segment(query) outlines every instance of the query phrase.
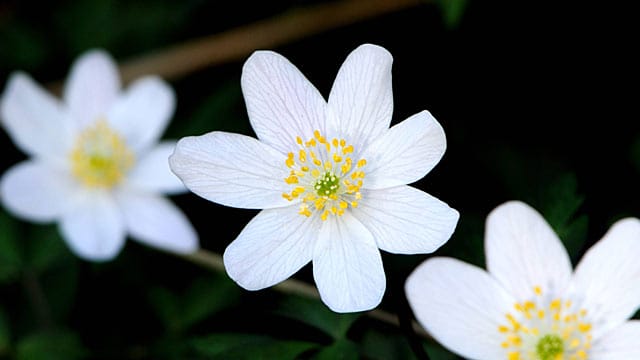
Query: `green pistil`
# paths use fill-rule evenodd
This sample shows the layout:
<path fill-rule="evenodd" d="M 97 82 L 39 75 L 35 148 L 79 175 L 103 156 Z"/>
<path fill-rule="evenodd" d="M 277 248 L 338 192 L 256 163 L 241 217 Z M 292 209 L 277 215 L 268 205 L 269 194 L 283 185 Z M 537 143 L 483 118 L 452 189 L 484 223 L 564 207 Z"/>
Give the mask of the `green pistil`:
<path fill-rule="evenodd" d="M 339 183 L 340 179 L 332 172 L 327 172 L 317 180 L 314 188 L 319 196 L 329 196 L 334 194 L 338 191 L 339 187 Z"/>
<path fill-rule="evenodd" d="M 564 343 L 562 339 L 557 335 L 553 334 L 547 334 L 541 338 L 538 342 L 536 346 L 536 350 L 539 360 L 553 360 L 559 355 L 563 354 L 564 350 Z"/>

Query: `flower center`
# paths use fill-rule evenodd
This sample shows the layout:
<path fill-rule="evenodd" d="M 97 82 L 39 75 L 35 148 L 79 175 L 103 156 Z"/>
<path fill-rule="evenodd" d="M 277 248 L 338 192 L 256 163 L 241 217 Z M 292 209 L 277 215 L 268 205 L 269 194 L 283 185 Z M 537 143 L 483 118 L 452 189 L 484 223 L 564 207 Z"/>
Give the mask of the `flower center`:
<path fill-rule="evenodd" d="M 288 169 L 288 176 L 283 180 L 292 187 L 291 192 L 282 195 L 288 202 L 298 198 L 302 199 L 299 214 L 309 217 L 315 211 L 319 213 L 323 221 L 330 215 L 342 216 L 348 207 L 356 207 L 361 197 L 360 189 L 363 184 L 365 174 L 362 169 L 366 166 L 366 159 L 361 159 L 356 162 L 351 157 L 355 149 L 343 139 L 334 138 L 329 142 L 318 130 L 314 130 L 314 136 L 307 141 L 298 136 L 296 142 L 299 148 L 296 153 L 289 152 L 285 164 Z"/>
<path fill-rule="evenodd" d="M 558 335 L 554 334 L 547 334 L 541 338 L 538 342 L 536 346 L 536 352 L 538 356 L 541 360 L 555 360 L 557 356 L 561 356 L 564 352 L 564 342 Z"/>
<path fill-rule="evenodd" d="M 587 360 L 592 338 L 591 332 L 592 326 L 586 317 L 587 313 L 585 309 L 577 309 L 570 300 L 566 300 L 544 296 L 541 287 L 537 286 L 533 289 L 535 295 L 532 300 L 517 302 L 514 306 L 515 312 L 505 314 L 508 325 L 500 325 L 497 330 L 504 335 L 505 339 L 501 345 L 506 351 L 507 360 Z"/>
<path fill-rule="evenodd" d="M 109 127 L 105 120 L 99 120 L 94 125 L 87 128 L 78 136 L 74 147 L 70 154 L 72 173 L 84 184 L 90 187 L 110 188 L 118 184 L 126 173 L 132 166 L 134 162 L 134 156 L 121 137 Z"/>

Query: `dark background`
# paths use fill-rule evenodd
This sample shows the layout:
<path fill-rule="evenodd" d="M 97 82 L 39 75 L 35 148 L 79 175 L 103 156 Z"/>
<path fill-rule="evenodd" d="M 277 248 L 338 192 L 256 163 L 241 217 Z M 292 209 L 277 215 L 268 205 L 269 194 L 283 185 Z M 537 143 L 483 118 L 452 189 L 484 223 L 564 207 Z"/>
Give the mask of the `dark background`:
<path fill-rule="evenodd" d="M 444 127 L 448 141 L 447 152 L 438 166 L 415 186 L 443 200 L 462 213 L 457 232 L 437 254 L 453 256 L 484 267 L 482 244 L 485 215 L 506 200 L 520 199 L 539 209 L 567 244 L 574 261 L 619 218 L 639 215 L 640 129 L 637 112 L 638 21 L 628 2 L 514 2 L 468 1 L 463 15 L 456 24 L 445 24 L 442 8 L 433 2 L 343 27 L 272 48 L 292 61 L 326 97 L 339 67 L 348 53 L 364 42 L 385 46 L 393 54 L 394 124 L 426 108 Z M 57 336 L 43 342 L 69 342 L 69 347 L 90 358 L 199 358 L 207 346 L 229 334 L 267 335 L 271 340 L 312 342 L 322 345 L 304 353 L 306 357 L 318 356 L 328 348 L 339 348 L 347 358 L 412 358 L 404 332 L 364 317 L 336 316 L 320 306 L 269 290 L 246 293 L 220 274 L 213 274 L 182 259 L 129 241 L 117 260 L 99 265 L 73 259 L 57 236 L 54 226 L 34 226 L 15 220 L 6 220 L 4 233 L 17 233 L 21 257 L 40 251 L 56 255 L 41 269 L 33 266 L 52 305 Z M 0 81 L 4 84 L 10 72 L 21 68 L 42 84 L 64 79 L 74 58 L 89 48 L 104 47 L 120 61 L 201 36 L 220 32 L 320 1 L 220 2 L 195 1 L 173 2 L 99 0 L 82 2 L 0 1 Z M 173 138 L 219 130 L 252 134 L 239 87 L 242 60 L 208 68 L 172 81 L 179 105 L 166 137 Z M 20 351 L 52 333 L 51 326 L 42 326 L 32 309 L 22 270 L 0 283 L 0 314 L 9 329 L 5 348 L 0 337 L 0 356 L 19 357 Z M 257 211 L 227 208 L 188 194 L 173 197 L 195 225 L 204 248 L 220 254 Z M 381 309 L 412 316 L 403 301 L 402 286 L 405 278 L 427 255 L 403 256 L 383 254 L 389 284 Z M 303 319 L 296 309 L 317 313 L 332 326 L 348 323 L 345 342 Z M 4 169 L 25 158 L 2 132 L 0 166 Z M 437 360 L 455 358 L 429 341 L 426 347 Z M 311 281 L 311 266 L 306 266 L 295 278 Z"/>

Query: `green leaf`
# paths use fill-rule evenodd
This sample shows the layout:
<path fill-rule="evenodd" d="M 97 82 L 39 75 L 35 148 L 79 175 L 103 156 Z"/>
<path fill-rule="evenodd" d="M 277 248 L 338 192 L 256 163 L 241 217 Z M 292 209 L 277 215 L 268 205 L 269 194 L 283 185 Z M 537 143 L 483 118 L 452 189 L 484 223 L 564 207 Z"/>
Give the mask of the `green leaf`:
<path fill-rule="evenodd" d="M 4 68 L 8 71 L 18 69 L 25 71 L 29 71 L 42 65 L 45 61 L 47 53 L 47 45 L 43 36 L 39 33 L 29 24 L 24 23 L 15 18 L 7 17 L 2 20 L 9 20 L 1 24 L 0 33 L 0 44 L 2 44 L 2 53 L 0 56 L 0 69 Z"/>
<path fill-rule="evenodd" d="M 584 197 L 578 193 L 578 183 L 575 175 L 571 173 L 563 173 L 553 179 L 547 187 L 542 191 L 540 198 L 540 211 L 551 226 L 556 232 L 564 244 L 575 263 L 579 251 L 585 241 L 587 233 L 588 220 L 585 215 L 575 216 L 578 210 L 584 201 Z"/>
<path fill-rule="evenodd" d="M 425 349 L 431 360 L 456 360 L 461 358 L 453 354 L 445 349 L 441 346 L 437 344 L 433 343 L 426 344 Z"/>
<path fill-rule="evenodd" d="M 242 95 L 238 79 L 221 84 L 213 93 L 206 97 L 199 103 L 193 105 L 194 111 L 190 114 L 184 115 L 188 121 L 173 121 L 167 132 L 167 137 L 174 138 L 178 138 L 186 136 L 199 135 L 215 130 L 242 133 L 247 133 L 249 124 L 245 114 L 236 110 L 242 102 Z"/>
<path fill-rule="evenodd" d="M 340 339 L 335 342 L 331 345 L 320 350 L 313 358 L 315 360 L 342 360 L 359 359 L 360 357 L 358 346 L 353 342 L 347 339 Z"/>
<path fill-rule="evenodd" d="M 458 27 L 463 16 L 469 0 L 437 0 L 437 4 L 441 9 L 443 17 L 444 22 L 448 29 L 453 29 Z"/>
<path fill-rule="evenodd" d="M 16 222 L 7 215 L 4 211 L 0 210 L 0 282 L 4 283 L 16 280 L 20 274 L 22 263 L 19 245 L 18 232 L 16 228 Z"/>
<path fill-rule="evenodd" d="M 361 342 L 362 351 L 364 356 L 369 359 L 379 360 L 392 359 L 401 359 L 412 360 L 416 358 L 409 345 L 406 339 L 397 332 L 393 333 L 380 331 L 371 329 L 368 329 L 363 335 Z"/>
<path fill-rule="evenodd" d="M 275 312 L 280 315 L 294 319 L 323 331 L 335 339 L 340 339 L 345 337 L 347 332 L 353 323 L 359 318 L 360 314 L 356 313 L 346 313 L 342 314 L 333 312 L 318 300 L 304 298 L 296 296 L 288 296 L 281 301 Z"/>
<path fill-rule="evenodd" d="M 62 262 L 67 261 L 73 257 L 59 233 L 56 225 L 39 225 L 35 226 L 31 226 L 28 239 L 25 245 L 26 249 L 25 260 L 28 266 L 36 272 L 41 272 L 45 271 L 51 267 Z"/>
<path fill-rule="evenodd" d="M 164 323 L 167 330 L 174 333 L 184 332 L 199 322 L 235 304 L 240 295 L 240 289 L 225 276 L 217 274 L 216 275 L 194 280 L 189 288 L 182 294 L 176 295 L 163 288 L 156 288 L 151 291 L 150 300 L 157 313 Z"/>
<path fill-rule="evenodd" d="M 36 333 L 28 336 L 20 341 L 17 346 L 17 360 L 68 360 L 81 359 L 87 356 L 87 352 L 81 343 L 78 335 L 69 331 L 60 330 L 55 332 Z"/>
<path fill-rule="evenodd" d="M 277 359 L 281 360 L 296 359 L 301 354 L 318 346 L 317 344 L 302 341 L 278 340 L 266 336 L 250 334 L 213 334 L 202 338 L 192 340 L 192 344 L 193 348 L 198 355 L 207 357 L 209 359 L 231 359 L 244 360 Z"/>

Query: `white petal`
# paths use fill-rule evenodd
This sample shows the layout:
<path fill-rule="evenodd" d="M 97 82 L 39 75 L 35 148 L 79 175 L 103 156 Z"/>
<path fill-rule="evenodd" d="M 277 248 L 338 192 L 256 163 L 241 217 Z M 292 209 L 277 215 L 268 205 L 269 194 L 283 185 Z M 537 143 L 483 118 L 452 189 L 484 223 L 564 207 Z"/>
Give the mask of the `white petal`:
<path fill-rule="evenodd" d="M 353 210 L 353 214 L 372 234 L 379 248 L 392 253 L 405 254 L 430 253 L 434 251 L 442 245 L 449 239 L 455 228 L 459 217 L 459 213 L 440 200 L 424 192 L 409 186 L 401 186 L 382 190 L 364 190 L 362 194 L 363 198 Z"/>
<path fill-rule="evenodd" d="M 351 52 L 342 65 L 337 75 L 330 93 L 328 103 L 333 122 L 332 127 L 336 127 L 339 134 L 358 149 L 362 149 L 368 142 L 382 135 L 384 131 L 388 129 L 392 117 L 393 107 L 392 81 L 391 70 L 393 59 L 390 53 L 385 49 L 376 45 L 364 44 Z"/>
<path fill-rule="evenodd" d="M 441 126 L 428 111 L 423 111 L 394 126 L 370 144 L 361 157 L 367 160 L 367 165 L 364 169 L 366 176 L 363 188 L 377 189 L 412 183 L 424 177 L 441 159 L 446 149 L 446 139 L 444 131 Z"/>
<path fill-rule="evenodd" d="M 128 175 L 128 182 L 135 187 L 153 192 L 157 192 L 165 194 L 174 194 L 186 191 L 184 184 L 181 181 L 171 170 L 169 166 L 169 158 L 175 149 L 176 141 L 166 141 L 159 144 L 145 153 L 136 161 L 136 165 Z"/>
<path fill-rule="evenodd" d="M 640 321 L 637 320 L 633 321 L 629 321 L 617 327 L 595 342 L 589 354 L 590 358 L 598 360 L 623 360 L 640 359 Z"/>
<path fill-rule="evenodd" d="M 47 159 L 64 157 L 72 145 L 74 127 L 59 101 L 48 93 L 37 84 L 26 74 L 18 72 L 12 74 L 9 80 L 0 104 L 0 113 L 4 127 L 15 144 L 25 153 Z"/>
<path fill-rule="evenodd" d="M 248 290 L 259 290 L 276 284 L 290 277 L 311 260 L 320 225 L 318 216 L 308 218 L 297 213 L 297 207 L 285 207 L 287 208 L 270 209 L 262 211 L 250 221 L 237 238 L 226 248 L 223 258 L 226 270 L 229 276 L 241 286 Z"/>
<path fill-rule="evenodd" d="M 117 201 L 124 216 L 124 220 L 128 231 L 134 239 L 147 245 L 178 253 L 190 253 L 198 249 L 198 237 L 195 230 L 181 210 L 168 200 L 157 195 L 131 191 L 122 191 L 117 194 Z"/>
<path fill-rule="evenodd" d="M 65 85 L 64 94 L 65 101 L 69 108 L 72 118 L 77 124 L 84 126 L 93 123 L 98 119 L 106 116 L 109 109 L 116 99 L 120 88 L 120 81 L 117 67 L 113 59 L 107 52 L 100 50 L 94 50 L 84 54 L 75 61 Z"/>
<path fill-rule="evenodd" d="M 385 276 L 380 254 L 372 235 L 358 220 L 347 212 L 342 217 L 332 217 L 323 223 L 313 255 L 313 273 L 322 301 L 332 310 L 336 312 L 353 312 L 369 310 L 375 307 L 381 302 L 386 286 Z"/>
<path fill-rule="evenodd" d="M 37 222 L 47 222 L 55 220 L 67 209 L 77 186 L 67 173 L 51 168 L 44 164 L 34 161 L 25 161 L 12 167 L 3 175 L 0 185 L 2 201 L 9 211 L 22 218 Z"/>
<path fill-rule="evenodd" d="M 106 192 L 92 191 L 86 191 L 84 198 L 77 203 L 75 207 L 64 215 L 60 223 L 60 228 L 64 238 L 72 251 L 78 256 L 87 260 L 96 261 L 104 261 L 112 259 L 119 253 L 125 243 L 125 228 L 122 215 L 114 202 Z"/>
<path fill-rule="evenodd" d="M 260 209 L 287 206 L 291 204 L 282 197 L 282 193 L 292 191 L 291 186 L 285 183 L 284 178 L 289 175 L 285 162 L 286 157 L 252 137 L 236 134 L 220 132 L 212 132 L 201 136 L 184 138 L 179 141 L 174 152 L 169 161 L 172 171 L 182 180 L 189 190 L 208 200 L 231 207 Z"/>
<path fill-rule="evenodd" d="M 251 55 L 244 65 L 241 78 L 241 85 L 252 127 L 260 140 L 284 153 L 294 151 L 297 147 L 295 141 L 297 135 L 306 140 L 313 137 L 313 130 L 325 131 L 325 112 L 326 102 L 318 91 L 304 76 L 297 68 L 281 55 L 270 51 L 257 51 Z"/>
<path fill-rule="evenodd" d="M 155 76 L 147 76 L 136 81 L 117 99 L 107 116 L 110 123 L 126 140 L 127 144 L 137 151 L 146 149 L 158 141 L 167 126 L 175 108 L 175 96 L 171 87 L 161 79 Z"/>
<path fill-rule="evenodd" d="M 594 337 L 619 324 L 633 315 L 640 306 L 640 220 L 631 218 L 617 221 L 599 242 L 589 249 L 580 262 L 575 271 L 573 282 L 573 289 L 583 301 L 581 306 L 586 309 L 591 319 L 598 325 L 594 327 Z"/>
<path fill-rule="evenodd" d="M 487 219 L 485 233 L 485 250 L 488 271 L 513 295 L 520 301 L 531 298 L 534 293 L 533 287 L 539 286 L 547 293 L 557 294 L 564 291 L 568 285 L 572 270 L 571 264 L 567 252 L 556 234 L 538 212 L 522 202 L 511 201 L 499 206 L 491 212 Z"/>
<path fill-rule="evenodd" d="M 507 359 L 501 344 L 506 338 L 498 331 L 499 325 L 507 325 L 505 316 L 516 302 L 489 274 L 479 268 L 451 258 L 432 258 L 419 265 L 408 278 L 405 287 L 407 299 L 418 321 L 437 341 L 450 350 L 466 358 L 480 360 Z"/>

